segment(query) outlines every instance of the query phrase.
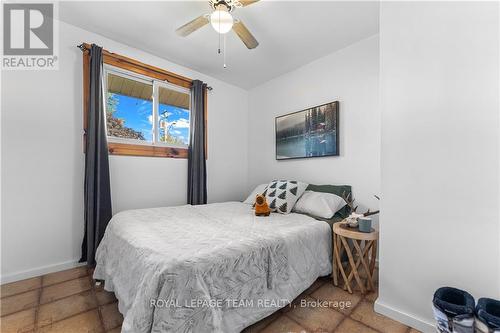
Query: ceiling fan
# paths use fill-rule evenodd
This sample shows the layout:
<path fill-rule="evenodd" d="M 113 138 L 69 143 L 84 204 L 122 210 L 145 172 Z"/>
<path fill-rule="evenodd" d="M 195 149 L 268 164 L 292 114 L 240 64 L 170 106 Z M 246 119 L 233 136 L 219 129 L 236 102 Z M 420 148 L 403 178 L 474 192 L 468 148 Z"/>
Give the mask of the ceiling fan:
<path fill-rule="evenodd" d="M 226 34 L 232 29 L 246 46 L 249 49 L 253 49 L 257 47 L 259 43 L 246 27 L 241 20 L 234 19 L 231 13 L 237 8 L 245 7 L 259 1 L 260 0 L 209 0 L 209 4 L 214 11 L 212 13 L 202 15 L 187 23 L 177 29 L 176 32 L 179 36 L 185 37 L 208 24 L 211 23 L 212 27 L 220 34 Z"/>

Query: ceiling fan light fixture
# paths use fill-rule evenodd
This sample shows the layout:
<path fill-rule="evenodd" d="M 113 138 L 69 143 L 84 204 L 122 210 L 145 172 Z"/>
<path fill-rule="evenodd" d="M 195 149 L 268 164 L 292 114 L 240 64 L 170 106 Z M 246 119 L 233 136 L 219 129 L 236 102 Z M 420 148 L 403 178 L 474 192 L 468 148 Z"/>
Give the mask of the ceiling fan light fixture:
<path fill-rule="evenodd" d="M 210 21 L 213 28 L 219 33 L 224 34 L 228 32 L 232 29 L 234 21 L 232 16 L 229 12 L 226 6 L 220 4 L 216 9 L 210 16 Z"/>

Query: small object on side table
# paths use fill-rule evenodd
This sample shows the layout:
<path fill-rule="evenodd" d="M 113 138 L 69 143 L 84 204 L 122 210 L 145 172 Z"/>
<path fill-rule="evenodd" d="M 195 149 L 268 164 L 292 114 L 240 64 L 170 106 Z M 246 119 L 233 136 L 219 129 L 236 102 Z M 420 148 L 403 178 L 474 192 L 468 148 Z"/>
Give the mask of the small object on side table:
<path fill-rule="evenodd" d="M 358 224 L 359 224 L 358 228 L 360 232 L 364 232 L 367 233 L 371 232 L 372 228 L 372 219 L 368 217 L 363 216 L 358 218 Z"/>
<path fill-rule="evenodd" d="M 358 226 L 358 219 L 364 216 L 363 214 L 355 213 L 357 212 L 352 212 L 345 220 L 346 223 L 352 228 L 357 228 Z"/>
<path fill-rule="evenodd" d="M 374 279 L 373 275 L 377 251 L 378 231 L 371 229 L 370 233 L 360 232 L 358 229 L 349 227 L 346 222 L 339 222 L 333 225 L 333 248 L 334 252 L 333 259 L 333 278 L 335 286 L 338 286 L 338 273 L 340 272 L 345 284 L 344 289 L 347 289 L 349 293 L 352 293 L 351 282 L 354 278 L 363 294 L 368 290 L 375 290 Z M 350 269 L 346 272 L 342 265 L 342 255 L 345 250 L 347 255 Z M 367 281 L 366 289 L 361 279 L 358 269 L 366 271 Z M 348 241 L 351 241 L 357 255 L 356 261 Z"/>

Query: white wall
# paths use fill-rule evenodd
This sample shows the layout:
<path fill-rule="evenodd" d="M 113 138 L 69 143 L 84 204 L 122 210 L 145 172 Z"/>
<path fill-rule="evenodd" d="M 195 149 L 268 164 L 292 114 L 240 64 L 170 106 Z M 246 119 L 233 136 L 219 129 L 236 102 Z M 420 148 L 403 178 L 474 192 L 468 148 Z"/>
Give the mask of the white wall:
<path fill-rule="evenodd" d="M 109 50 L 182 75 L 203 80 L 215 89 L 208 96 L 208 181 L 210 202 L 242 199 L 246 188 L 247 164 L 247 129 L 245 125 L 248 104 L 246 91 L 143 52 L 64 23 L 60 21 L 60 38 L 59 71 L 2 71 L 2 119 L 1 123 L 2 157 L 2 226 L 1 234 L 2 266 L 1 277 L 3 282 L 61 269 L 73 265 L 80 255 L 80 246 L 83 233 L 83 174 L 84 156 L 82 152 L 82 53 L 75 47 L 82 42 L 94 42 Z M 121 210 L 144 207 L 176 205 L 186 203 L 187 161 L 174 159 L 112 156 L 110 160 L 113 207 L 115 213 Z"/>
<path fill-rule="evenodd" d="M 454 286 L 471 292 L 476 298 L 483 297 L 500 298 L 500 259 L 499 172 L 499 11 L 497 2 L 382 2 L 380 10 L 380 57 L 382 128 L 381 177 L 382 194 L 380 236 L 380 288 L 375 310 L 425 331 L 431 332 L 433 320 L 431 306 L 433 292 L 440 286 Z"/>
<path fill-rule="evenodd" d="M 372 195 L 380 193 L 380 118 L 378 94 L 379 66 L 378 36 L 372 36 L 268 82 L 250 91 L 249 96 L 249 189 L 260 183 L 264 183 L 276 178 L 296 179 L 315 184 L 347 184 L 352 185 L 355 198 L 360 205 L 360 210 L 368 207 L 373 209 L 377 208 L 379 203 Z M 275 160 L 275 144 L 274 117 L 336 100 L 340 101 L 340 156 L 279 161 Z"/>

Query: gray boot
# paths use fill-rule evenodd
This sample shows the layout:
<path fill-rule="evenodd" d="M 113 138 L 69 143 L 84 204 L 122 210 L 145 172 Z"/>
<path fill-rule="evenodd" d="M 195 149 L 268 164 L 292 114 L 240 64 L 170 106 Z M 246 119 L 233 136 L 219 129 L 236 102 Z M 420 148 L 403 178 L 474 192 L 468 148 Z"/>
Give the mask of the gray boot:
<path fill-rule="evenodd" d="M 475 313 L 476 313 L 475 325 L 476 329 L 476 333 L 500 333 L 500 301 L 488 298 L 480 298 L 476 307 Z"/>
<path fill-rule="evenodd" d="M 433 310 L 437 323 L 436 327 L 439 333 L 474 333 L 474 308 L 475 302 L 473 297 L 468 293 L 459 289 L 448 287 L 438 288 L 434 295 L 433 302 Z"/>

